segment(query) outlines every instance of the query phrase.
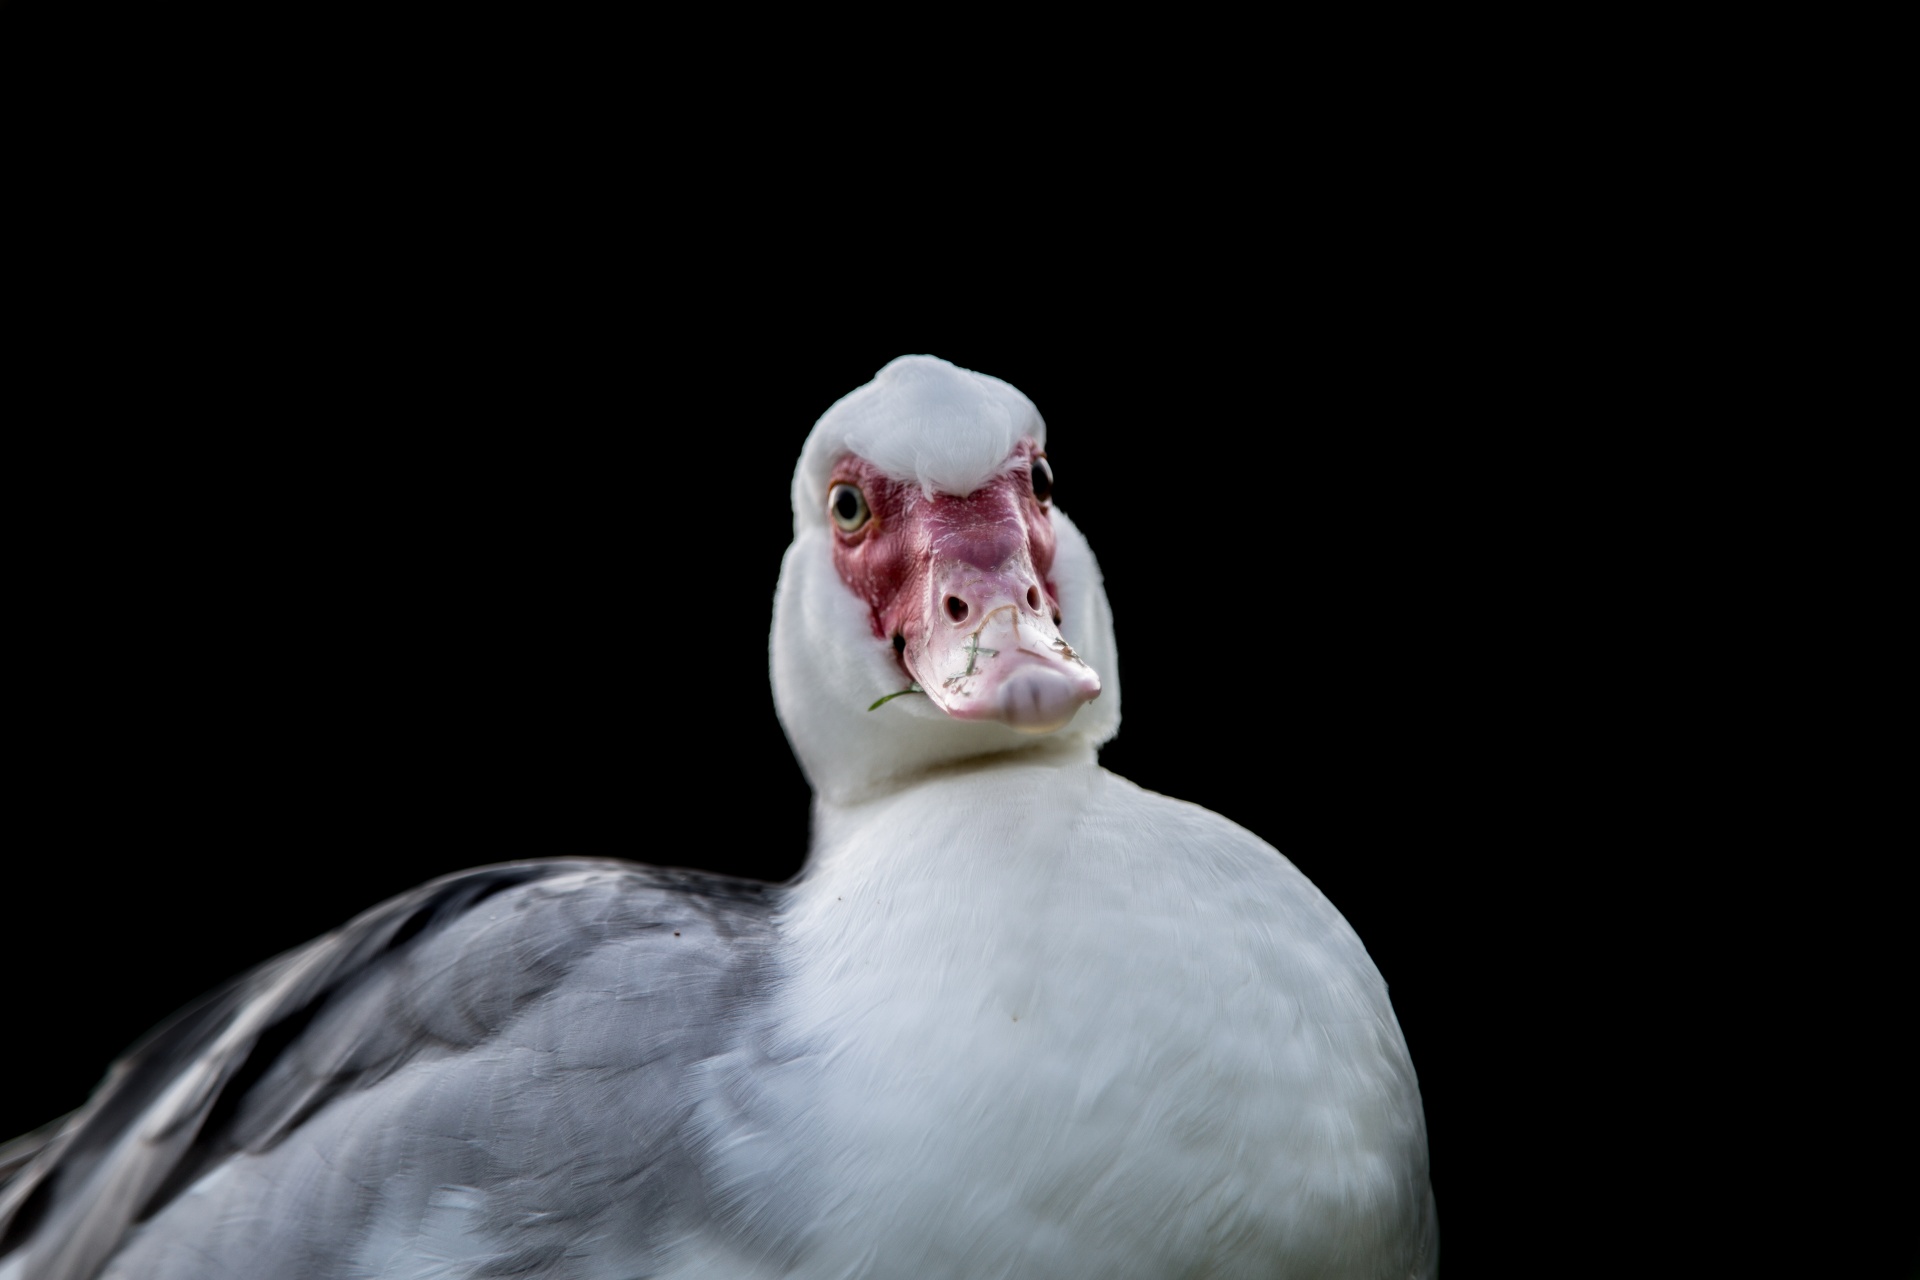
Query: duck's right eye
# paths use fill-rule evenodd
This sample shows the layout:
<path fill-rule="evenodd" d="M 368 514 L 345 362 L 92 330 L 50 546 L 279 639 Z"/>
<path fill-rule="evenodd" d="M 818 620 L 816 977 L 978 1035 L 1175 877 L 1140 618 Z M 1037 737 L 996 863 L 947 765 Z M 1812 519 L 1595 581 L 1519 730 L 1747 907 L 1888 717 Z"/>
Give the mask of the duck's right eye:
<path fill-rule="evenodd" d="M 829 495 L 829 512 L 835 524 L 844 531 L 851 533 L 863 527 L 872 515 L 862 492 L 852 484 L 840 483 L 833 486 Z"/>

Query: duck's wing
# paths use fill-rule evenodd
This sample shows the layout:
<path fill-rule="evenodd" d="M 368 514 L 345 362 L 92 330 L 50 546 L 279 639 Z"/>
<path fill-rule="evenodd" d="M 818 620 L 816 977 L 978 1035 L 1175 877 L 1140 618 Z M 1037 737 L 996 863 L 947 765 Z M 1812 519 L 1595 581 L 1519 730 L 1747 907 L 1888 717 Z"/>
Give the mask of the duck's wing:
<path fill-rule="evenodd" d="M 608 861 L 542 861 L 501 865 L 446 877 L 384 903 L 331 934 L 246 973 L 162 1027 L 117 1064 L 89 1104 L 58 1127 L 7 1145 L 13 1170 L 0 1188 L 0 1280 L 92 1280 L 94 1276 L 386 1275 L 401 1256 L 439 1259 L 439 1274 L 565 1270 L 591 1252 L 640 1260 L 701 1217 L 705 1194 L 687 1133 L 689 1067 L 724 1051 L 767 982 L 775 888 L 750 881 Z"/>

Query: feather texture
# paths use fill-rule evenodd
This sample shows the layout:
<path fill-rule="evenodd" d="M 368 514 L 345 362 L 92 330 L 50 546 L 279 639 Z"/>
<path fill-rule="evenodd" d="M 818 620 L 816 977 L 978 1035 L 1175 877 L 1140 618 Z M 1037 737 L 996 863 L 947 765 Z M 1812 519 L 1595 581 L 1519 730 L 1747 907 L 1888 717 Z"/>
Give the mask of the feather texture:
<path fill-rule="evenodd" d="M 752 882 L 610 862 L 548 861 L 462 872 L 387 902 L 330 935 L 255 970 L 182 1015 L 123 1061 L 87 1108 L 13 1178 L 2 1206 L 9 1253 L 0 1275 L 75 1280 L 99 1274 L 149 1277 L 409 1275 L 394 1259 L 433 1255 L 454 1274 L 506 1274 L 529 1262 L 556 1274 L 605 1275 L 604 1265 L 645 1271 L 685 1218 L 701 1213 L 699 1181 L 688 1172 L 685 1083 L 690 1064 L 723 1051 L 765 977 L 774 889 Z M 605 1239 L 580 1256 L 582 1237 Z"/>

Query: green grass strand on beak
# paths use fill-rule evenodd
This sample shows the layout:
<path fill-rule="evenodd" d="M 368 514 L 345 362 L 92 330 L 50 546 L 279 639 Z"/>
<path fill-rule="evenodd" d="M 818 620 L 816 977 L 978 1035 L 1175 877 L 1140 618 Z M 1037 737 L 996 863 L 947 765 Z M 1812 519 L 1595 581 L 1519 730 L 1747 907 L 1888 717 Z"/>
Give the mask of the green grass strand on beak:
<path fill-rule="evenodd" d="M 924 692 L 916 682 L 910 684 L 908 688 L 880 697 L 867 708 L 868 713 L 893 699 L 913 693 Z"/>

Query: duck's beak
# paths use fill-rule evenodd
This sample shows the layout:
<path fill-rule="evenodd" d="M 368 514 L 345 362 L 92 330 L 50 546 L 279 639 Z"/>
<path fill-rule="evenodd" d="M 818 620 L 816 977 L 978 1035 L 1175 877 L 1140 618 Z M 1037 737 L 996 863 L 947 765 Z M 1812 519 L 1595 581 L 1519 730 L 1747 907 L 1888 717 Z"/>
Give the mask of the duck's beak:
<path fill-rule="evenodd" d="M 1052 602 L 1024 552 L 994 567 L 984 569 L 959 556 L 935 555 L 931 562 L 926 603 L 918 634 L 903 655 L 919 687 L 935 704 L 958 720 L 998 720 L 1023 733 L 1041 734 L 1064 728 L 1081 706 L 1101 692 L 1100 677 L 1080 659 L 1054 623 Z"/>

